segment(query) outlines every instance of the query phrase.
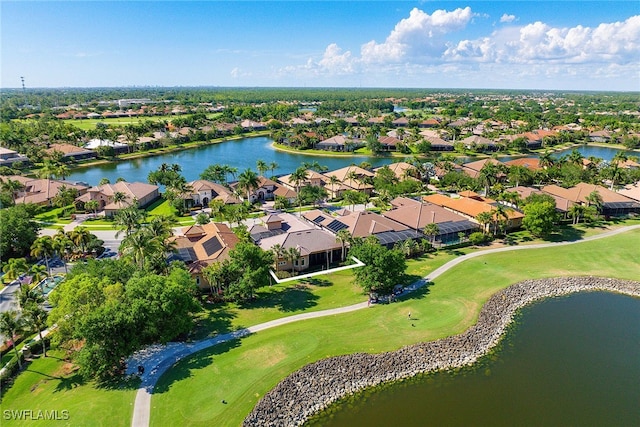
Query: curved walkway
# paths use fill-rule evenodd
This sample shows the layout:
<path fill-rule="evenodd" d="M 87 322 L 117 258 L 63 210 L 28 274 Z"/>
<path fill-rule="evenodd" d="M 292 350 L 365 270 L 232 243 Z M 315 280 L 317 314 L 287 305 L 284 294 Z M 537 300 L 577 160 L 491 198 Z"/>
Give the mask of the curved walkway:
<path fill-rule="evenodd" d="M 144 373 L 141 377 L 141 385 L 137 392 L 133 408 L 132 427 L 148 427 L 150 420 L 151 396 L 155 385 L 163 373 L 181 359 L 199 351 L 224 342 L 278 326 L 303 320 L 327 316 L 359 310 L 368 307 L 367 301 L 349 306 L 313 312 L 303 313 L 278 319 L 192 343 L 170 343 L 166 345 L 155 345 L 136 353 L 128 362 L 128 373 L 133 374 L 137 372 L 137 366 L 144 366 Z M 518 250 L 544 248 L 574 244 L 603 238 L 619 234 L 635 229 L 640 229 L 640 224 L 616 229 L 575 241 L 526 245 L 522 246 L 509 246 L 471 253 L 452 260 L 433 271 L 428 276 L 413 283 L 405 288 L 405 293 L 410 293 L 423 286 L 457 265 L 469 259 L 493 253 L 504 252 Z"/>

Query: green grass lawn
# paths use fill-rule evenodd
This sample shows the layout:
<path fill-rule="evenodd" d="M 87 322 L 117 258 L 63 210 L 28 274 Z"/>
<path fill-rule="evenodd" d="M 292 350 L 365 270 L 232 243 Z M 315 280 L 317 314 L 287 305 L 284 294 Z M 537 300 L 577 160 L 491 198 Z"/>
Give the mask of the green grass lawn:
<path fill-rule="evenodd" d="M 237 426 L 261 397 L 286 375 L 306 364 L 325 357 L 361 351 L 376 352 L 391 350 L 420 341 L 431 340 L 462 332 L 475 322 L 480 308 L 489 297 L 498 290 L 523 279 L 573 275 L 596 275 L 638 280 L 640 274 L 637 253 L 633 250 L 640 238 L 640 229 L 625 234 L 576 245 L 494 254 L 469 260 L 438 278 L 432 285 L 401 302 L 346 314 L 290 324 L 201 352 L 179 363 L 162 377 L 152 399 L 151 425 L 196 425 Z M 405 318 L 410 310 L 415 328 Z M 229 404 L 220 404 L 223 399 Z"/>
<path fill-rule="evenodd" d="M 151 425 L 195 425 L 238 426 L 262 395 L 288 374 L 306 364 L 325 357 L 362 351 L 377 352 L 396 349 L 404 345 L 435 339 L 462 332 L 476 321 L 480 306 L 496 291 L 522 279 L 567 275 L 591 274 L 637 280 L 640 274 L 635 248 L 640 237 L 640 229 L 624 234 L 590 242 L 547 249 L 536 249 L 488 255 L 467 261 L 441 276 L 431 285 L 395 304 L 379 306 L 346 314 L 295 323 L 263 332 L 200 352 L 179 363 L 162 377 L 152 398 Z M 79 381 L 73 372 L 66 372 L 61 352 L 57 358 L 37 359 L 5 394 L 1 409 L 68 409 L 72 420 L 81 420 L 82 425 L 130 425 L 135 391 L 128 389 L 103 389 Z M 201 313 L 197 339 L 301 312 L 349 305 L 366 299 L 348 271 L 319 277 L 296 288 L 295 283 L 279 285 L 264 289 L 256 303 L 245 305 L 214 305 Z M 424 276 L 446 262 L 473 249 L 465 248 L 438 252 L 422 259 L 409 261 L 407 274 L 414 277 Z M 415 328 L 405 318 L 410 310 Z"/>
<path fill-rule="evenodd" d="M 64 120 L 64 122 L 72 125 L 80 129 L 87 130 L 95 129 L 97 123 L 104 123 L 111 126 L 123 126 L 129 124 L 137 124 L 148 120 L 154 122 L 165 120 L 170 123 L 172 119 L 188 116 L 186 115 L 165 115 L 163 116 L 142 116 L 132 117 L 110 118 L 88 119 L 72 119 Z M 208 114 L 207 119 L 214 119 L 220 115 L 220 113 L 215 113 L 213 114 Z"/>
<path fill-rule="evenodd" d="M 45 426 L 49 425 L 100 426 L 130 426 L 137 383 L 129 384 L 123 383 L 120 388 L 97 388 L 93 383 L 86 384 L 75 371 L 73 365 L 66 362 L 63 351 L 49 351 L 47 358 L 40 358 L 31 363 L 17 378 L 12 387 L 6 392 L 0 405 L 3 414 L 8 410 L 47 410 L 68 411 L 69 417 L 68 421 L 45 421 L 41 420 L 21 421 L 11 420 L 3 417 L 2 426 Z"/>

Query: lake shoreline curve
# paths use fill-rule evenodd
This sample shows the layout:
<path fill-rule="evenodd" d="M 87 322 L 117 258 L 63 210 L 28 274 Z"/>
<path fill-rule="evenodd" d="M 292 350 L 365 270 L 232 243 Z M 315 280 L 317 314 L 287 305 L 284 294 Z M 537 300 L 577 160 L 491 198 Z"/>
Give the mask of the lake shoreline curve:
<path fill-rule="evenodd" d="M 243 426 L 298 426 L 333 403 L 347 396 L 384 383 L 397 381 L 421 374 L 459 368 L 471 365 L 498 345 L 519 309 L 542 299 L 564 296 L 579 292 L 589 292 L 606 291 L 640 298 L 640 282 L 590 276 L 524 280 L 498 292 L 489 298 L 480 311 L 477 322 L 463 333 L 437 340 L 407 346 L 395 351 L 376 354 L 360 353 L 327 358 L 304 366 L 281 381 L 261 399 L 243 422 Z"/>

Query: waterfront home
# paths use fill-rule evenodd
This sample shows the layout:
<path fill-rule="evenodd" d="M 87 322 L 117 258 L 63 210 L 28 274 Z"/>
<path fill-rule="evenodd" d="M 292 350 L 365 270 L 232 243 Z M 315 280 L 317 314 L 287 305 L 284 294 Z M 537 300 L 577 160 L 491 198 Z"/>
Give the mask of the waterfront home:
<path fill-rule="evenodd" d="M 93 150 L 81 147 L 76 146 L 71 144 L 63 143 L 65 144 L 51 144 L 48 149 L 43 150 L 49 155 L 53 155 L 56 151 L 57 152 L 61 153 L 63 158 L 72 160 L 76 161 L 89 159 L 96 158 L 96 152 Z"/>
<path fill-rule="evenodd" d="M 198 225 L 182 228 L 182 235 L 174 236 L 171 240 L 175 246 L 176 252 L 175 257 L 179 259 L 185 263 L 189 272 L 195 280 L 199 288 L 204 289 L 208 289 L 210 285 L 203 273 L 203 269 L 212 263 L 219 262 L 229 258 L 229 252 L 233 249 L 240 240 L 226 224 L 212 222 L 202 225 Z"/>
<path fill-rule="evenodd" d="M 46 179 L 34 179 L 21 176 L 15 175 L 13 176 L 0 177 L 0 181 L 9 180 L 15 181 L 21 183 L 21 188 L 14 192 L 14 203 L 18 204 L 25 203 L 31 203 L 43 206 L 52 206 L 54 199 L 62 188 L 77 190 L 79 195 L 85 194 L 90 186 L 80 183 L 62 180 Z"/>
<path fill-rule="evenodd" d="M 346 145 L 348 140 L 346 136 L 342 135 L 337 135 L 319 142 L 315 144 L 315 149 L 327 151 L 337 151 L 339 152 L 346 151 Z"/>
<path fill-rule="evenodd" d="M 503 162 L 509 167 L 516 166 L 520 166 L 525 168 L 531 171 L 535 171 L 543 169 L 540 165 L 539 158 L 519 158 Z"/>
<path fill-rule="evenodd" d="M 258 176 L 258 186 L 252 190 L 248 196 L 250 203 L 254 203 L 258 201 L 273 200 L 275 196 L 275 191 L 281 186 L 274 181 L 263 176 Z M 236 193 L 238 189 L 238 183 L 237 181 L 230 184 L 230 186 Z M 243 200 L 246 200 L 247 196 L 247 193 L 237 192 Z"/>
<path fill-rule="evenodd" d="M 616 191 L 620 194 L 624 196 L 637 201 L 640 202 L 640 181 L 631 184 L 629 184 L 618 190 Z"/>
<path fill-rule="evenodd" d="M 417 174 L 416 168 L 412 165 L 406 162 L 397 162 L 386 165 L 378 167 L 373 169 L 373 172 L 377 175 L 379 171 L 385 167 L 388 167 L 394 174 L 396 178 L 400 181 L 407 179 L 417 179 L 413 176 Z"/>
<path fill-rule="evenodd" d="M 476 179 L 480 176 L 480 172 L 486 163 L 491 163 L 498 167 L 503 167 L 505 164 L 495 159 L 489 158 L 480 160 L 463 164 L 461 170 L 472 178 Z M 498 177 L 500 179 L 504 179 L 505 175 L 501 172 Z"/>
<path fill-rule="evenodd" d="M 383 151 L 396 151 L 397 149 L 397 144 L 401 142 L 401 140 L 395 137 L 391 136 L 383 136 L 385 135 L 378 137 L 378 141 L 380 142 Z"/>
<path fill-rule="evenodd" d="M 611 132 L 607 130 L 600 130 L 598 131 L 594 131 L 589 133 L 588 137 L 590 141 L 594 142 L 607 143 L 611 140 L 612 136 Z"/>
<path fill-rule="evenodd" d="M 115 155 L 126 153 L 129 149 L 128 145 L 125 143 L 118 142 L 106 139 L 90 139 L 84 146 L 86 149 L 96 151 L 100 147 L 109 147 L 113 148 Z"/>
<path fill-rule="evenodd" d="M 240 124 L 240 125 L 244 130 L 249 131 L 258 131 L 267 129 L 266 125 L 263 123 L 245 119 Z"/>
<path fill-rule="evenodd" d="M 437 205 L 463 216 L 479 225 L 480 223 L 477 218 L 480 213 L 487 212 L 492 212 L 494 222 L 505 221 L 505 226 L 507 230 L 514 229 L 521 227 L 524 214 L 512 208 L 504 207 L 506 218 L 501 217 L 495 212 L 498 202 L 489 198 L 484 197 L 472 192 L 466 192 L 466 196 L 461 196 L 456 198 L 450 197 L 440 194 L 434 194 L 427 196 L 423 196 L 424 201 Z M 495 228 L 495 224 L 485 224 L 486 230 Z"/>
<path fill-rule="evenodd" d="M 416 231 L 423 231 L 428 224 L 436 224 L 438 227 L 438 232 L 433 238 L 434 241 L 444 245 L 458 242 L 460 238 L 460 232 L 467 237 L 470 233 L 480 230 L 478 224 L 469 220 L 465 217 L 442 207 L 434 204 L 406 197 L 399 197 L 391 200 L 392 209 L 382 213 L 383 216 L 402 224 Z"/>
<path fill-rule="evenodd" d="M 297 190 L 297 187 L 311 186 L 315 186 L 324 187 L 328 181 L 328 177 L 314 170 L 310 169 L 306 169 L 306 179 L 298 183 L 291 179 L 292 174 L 285 175 L 278 178 L 278 182 L 283 184 L 283 186 L 292 190 Z"/>
<path fill-rule="evenodd" d="M 30 162 L 28 157 L 13 150 L 2 147 L 0 147 L 0 166 L 5 166 L 10 167 L 17 162 L 26 163 Z"/>
<path fill-rule="evenodd" d="M 98 201 L 98 209 L 102 211 L 104 216 L 113 216 L 117 211 L 133 205 L 142 208 L 150 204 L 160 197 L 159 187 L 155 185 L 139 182 L 130 183 L 123 181 L 112 184 L 105 184 L 89 188 L 86 193 L 76 199 L 76 205 L 83 210 L 85 202 L 92 200 Z"/>
<path fill-rule="evenodd" d="M 436 135 L 423 135 L 425 141 L 429 142 L 431 146 L 431 151 L 454 151 L 454 143 L 451 141 L 445 140 Z M 422 134 L 427 131 L 423 131 Z"/>
<path fill-rule="evenodd" d="M 461 141 L 467 149 L 471 149 L 475 151 L 495 151 L 499 148 L 495 141 L 489 139 L 481 136 L 473 135 L 466 138 Z"/>
<path fill-rule="evenodd" d="M 189 207 L 197 206 L 208 207 L 212 200 L 219 200 L 226 204 L 236 204 L 241 202 L 235 195 L 233 191 L 222 185 L 208 180 L 196 180 L 188 183 L 189 187 L 193 190 L 189 194 L 185 194 L 183 197 L 187 199 Z"/>
<path fill-rule="evenodd" d="M 603 203 L 602 208 L 602 214 L 606 216 L 620 216 L 640 213 L 640 202 L 598 185 L 583 183 L 579 183 L 571 188 L 563 188 L 556 185 L 547 185 L 541 189 L 544 193 L 565 198 L 575 203 L 587 206 L 589 202 L 587 199 L 591 193 L 596 192 L 600 194 Z"/>

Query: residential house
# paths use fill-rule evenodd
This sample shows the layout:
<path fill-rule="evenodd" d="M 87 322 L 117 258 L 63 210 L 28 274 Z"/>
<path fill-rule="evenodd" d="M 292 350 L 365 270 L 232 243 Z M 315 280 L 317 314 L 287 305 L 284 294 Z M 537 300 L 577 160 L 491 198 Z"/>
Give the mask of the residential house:
<path fill-rule="evenodd" d="M 624 196 L 637 201 L 640 202 L 640 181 L 634 183 L 626 185 L 626 186 L 616 191 L 620 194 Z"/>
<path fill-rule="evenodd" d="M 543 191 L 530 187 L 521 186 L 517 186 L 509 189 L 510 192 L 516 192 L 520 198 L 524 200 L 532 194 L 548 195 L 552 197 L 555 202 L 556 210 L 564 219 L 568 218 L 568 214 L 570 209 L 575 203 L 570 200 L 560 196 L 547 193 L 544 193 Z"/>
<path fill-rule="evenodd" d="M 574 203 L 585 205 L 589 204 L 587 199 L 591 193 L 595 192 L 599 193 L 603 201 L 602 214 L 606 216 L 619 216 L 640 213 L 640 203 L 619 193 L 610 190 L 604 187 L 594 184 L 581 183 L 569 188 L 563 188 L 556 185 L 548 185 L 540 189 L 545 193 L 567 199 Z"/>
<path fill-rule="evenodd" d="M 365 238 L 369 236 L 373 236 L 377 238 L 381 245 L 391 248 L 397 243 L 407 240 L 413 240 L 420 239 L 424 237 L 420 230 L 413 230 L 409 227 L 403 224 L 371 211 L 344 212 L 345 215 L 333 216 L 319 210 L 312 210 L 303 214 L 303 217 L 320 228 L 326 229 L 335 235 L 341 230 L 346 229 L 353 238 Z"/>
<path fill-rule="evenodd" d="M 349 141 L 347 137 L 343 135 L 337 135 L 319 142 L 315 144 L 315 149 L 329 151 L 340 151 L 338 152 L 346 151 L 347 142 Z"/>
<path fill-rule="evenodd" d="M 504 163 L 492 158 L 484 159 L 472 162 L 466 163 L 462 165 L 462 171 L 474 179 L 479 177 L 482 169 L 487 163 L 491 163 L 499 167 L 504 166 Z M 498 178 L 504 178 L 505 175 L 501 173 Z"/>
<path fill-rule="evenodd" d="M 276 245 L 284 250 L 294 248 L 299 251 L 301 257 L 292 261 L 281 255 L 276 262 L 276 270 L 289 270 L 302 271 L 311 268 L 327 268 L 331 265 L 341 261 L 341 254 L 342 246 L 331 233 L 319 229 L 290 214 L 282 213 L 277 215 L 269 215 L 263 219 L 262 224 L 253 225 L 249 231 L 252 239 L 264 250 L 272 250 Z"/>
<path fill-rule="evenodd" d="M 191 201 L 190 205 L 208 207 L 210 202 L 213 200 L 219 200 L 226 204 L 236 204 L 241 202 L 230 189 L 220 184 L 206 180 L 196 180 L 188 183 L 188 184 L 192 190 L 186 197 Z"/>
<path fill-rule="evenodd" d="M 214 263 L 223 261 L 229 258 L 229 253 L 239 242 L 238 238 L 226 224 L 212 222 L 202 225 L 198 225 L 182 228 L 182 235 L 174 236 L 172 240 L 176 250 L 176 257 L 185 262 L 190 273 L 195 280 L 199 288 L 204 289 L 210 289 L 211 286 L 203 274 L 203 269 Z"/>
<path fill-rule="evenodd" d="M 588 137 L 590 141 L 595 142 L 603 143 L 607 143 L 611 140 L 612 136 L 611 132 L 607 130 L 601 130 L 597 131 L 594 131 L 589 133 Z"/>
<path fill-rule="evenodd" d="M 18 162 L 26 163 L 30 162 L 28 157 L 13 150 L 2 147 L 0 147 L 0 166 L 5 166 L 10 167 L 14 164 Z"/>
<path fill-rule="evenodd" d="M 486 151 L 495 151 L 498 149 L 498 145 L 494 141 L 484 137 L 476 135 L 473 135 L 466 138 L 461 141 L 465 146 L 466 148 L 475 150 Z"/>
<path fill-rule="evenodd" d="M 90 200 L 96 200 L 99 204 L 99 210 L 102 210 L 105 216 L 113 216 L 117 211 L 133 205 L 142 208 L 150 204 L 160 197 L 159 187 L 155 185 L 139 182 L 130 183 L 123 181 L 112 184 L 105 184 L 89 188 L 86 193 L 76 199 L 76 204 L 83 204 Z M 116 201 L 116 194 L 121 194 L 123 198 L 121 201 Z"/>
<path fill-rule="evenodd" d="M 385 151 L 396 151 L 397 149 L 397 144 L 402 142 L 401 141 L 401 140 L 392 136 L 380 136 L 378 139 L 382 146 L 382 150 Z"/>
<path fill-rule="evenodd" d="M 382 213 L 383 216 L 405 225 L 413 230 L 422 231 L 429 224 L 433 223 L 438 225 L 439 232 L 433 237 L 434 241 L 442 245 L 459 243 L 461 233 L 467 236 L 471 233 L 480 230 L 478 224 L 469 220 L 463 216 L 437 205 L 430 203 L 405 197 L 399 197 L 391 201 L 392 209 Z"/>
<path fill-rule="evenodd" d="M 480 225 L 477 216 L 483 212 L 490 212 L 494 211 L 498 203 L 494 200 L 480 196 L 472 192 L 467 192 L 468 197 L 460 197 L 454 198 L 439 194 L 435 194 L 423 197 L 423 200 L 442 207 L 463 216 L 468 219 Z M 505 210 L 506 218 L 499 218 L 495 212 L 493 216 L 495 221 L 506 220 L 506 229 L 516 229 L 521 227 L 524 214 L 506 206 Z M 494 228 L 494 224 L 487 224 L 486 227 L 490 229 Z"/>
<path fill-rule="evenodd" d="M 337 170 L 324 173 L 327 178 L 327 182 L 330 182 L 330 177 L 334 176 L 341 182 L 341 186 L 333 185 L 328 185 L 327 188 L 331 198 L 335 198 L 340 197 L 343 192 L 347 190 L 354 190 L 363 192 L 369 195 L 373 193 L 374 187 L 372 183 L 374 173 L 357 166 L 352 165 Z"/>
<path fill-rule="evenodd" d="M 543 169 L 540 165 L 539 158 L 518 158 L 504 162 L 508 167 L 515 166 L 520 166 L 525 168 L 531 171 L 535 171 Z"/>
<path fill-rule="evenodd" d="M 81 183 L 62 180 L 46 179 L 33 179 L 17 175 L 12 176 L 0 177 L 0 181 L 7 179 L 18 182 L 22 185 L 22 189 L 14 193 L 14 203 L 18 204 L 23 203 L 31 203 L 43 206 L 52 206 L 53 200 L 57 195 L 61 188 L 76 189 L 79 195 L 83 195 L 88 190 L 89 186 L 85 184 Z"/>
<path fill-rule="evenodd" d="M 406 162 L 397 162 L 386 165 L 394 174 L 399 181 L 407 179 L 417 179 L 414 177 L 417 173 L 416 167 Z M 377 174 L 379 170 L 386 166 L 381 166 L 373 169 L 374 173 Z"/>
<path fill-rule="evenodd" d="M 90 159 L 94 158 L 97 156 L 95 151 L 90 149 L 80 147 L 70 144 L 63 143 L 65 144 L 51 144 L 48 149 L 44 150 L 48 155 L 52 155 L 55 152 L 59 152 L 63 154 L 63 158 L 72 160 L 76 161 Z"/>
<path fill-rule="evenodd" d="M 104 146 L 113 148 L 114 152 L 116 155 L 120 154 L 127 153 L 129 149 L 128 145 L 125 143 L 117 142 L 109 140 L 91 139 L 83 147 L 89 150 L 96 151 L 100 147 Z"/>
<path fill-rule="evenodd" d="M 454 151 L 454 143 L 451 141 L 445 140 L 437 136 L 429 135 L 425 135 L 423 138 L 431 144 L 431 151 Z"/>

